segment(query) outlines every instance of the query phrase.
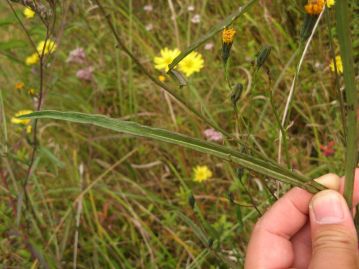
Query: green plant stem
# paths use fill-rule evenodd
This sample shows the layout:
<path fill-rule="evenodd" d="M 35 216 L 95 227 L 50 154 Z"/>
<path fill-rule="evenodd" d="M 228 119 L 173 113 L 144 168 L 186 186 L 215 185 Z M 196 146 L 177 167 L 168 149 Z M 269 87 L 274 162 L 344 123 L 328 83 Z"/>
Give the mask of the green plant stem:
<path fill-rule="evenodd" d="M 3 97 L 2 93 L 3 91 L 3 89 L 0 89 L 0 121 L 2 122 L 3 138 L 3 153 L 1 150 L 1 154 L 2 154 L 6 155 L 8 151 L 7 148 L 8 141 L 7 128 L 5 112 Z"/>
<path fill-rule="evenodd" d="M 325 18 L 328 29 L 328 34 L 330 51 L 332 60 L 334 65 L 335 80 L 336 92 L 338 101 L 339 99 L 340 109 L 341 119 L 342 123 L 344 138 L 346 138 L 346 132 L 345 111 L 345 102 L 343 96 L 343 95 L 340 89 L 339 78 L 336 61 L 336 56 L 334 48 L 333 39 L 331 32 L 331 28 L 329 14 L 328 15 L 329 10 L 325 10 Z"/>
<path fill-rule="evenodd" d="M 356 116 L 357 108 L 357 95 L 355 81 L 352 45 L 350 34 L 350 29 L 349 22 L 350 14 L 347 0 L 336 1 L 336 30 L 340 47 L 340 52 L 343 64 L 345 91 L 347 104 L 346 108 L 346 122 L 347 132 L 346 142 L 347 142 L 345 158 L 345 173 L 344 196 L 348 204 L 349 208 L 352 208 L 352 201 L 354 185 L 354 180 L 355 168 L 357 164 L 357 114 Z"/>
<path fill-rule="evenodd" d="M 271 92 L 270 91 L 269 96 L 270 104 L 272 108 L 273 113 L 275 117 L 276 122 L 281 133 L 282 133 L 284 150 L 287 166 L 288 169 L 292 168 L 291 167 L 289 155 L 287 139 L 287 135 L 285 130 L 281 122 L 277 111 L 275 105 L 273 98 L 273 93 Z"/>

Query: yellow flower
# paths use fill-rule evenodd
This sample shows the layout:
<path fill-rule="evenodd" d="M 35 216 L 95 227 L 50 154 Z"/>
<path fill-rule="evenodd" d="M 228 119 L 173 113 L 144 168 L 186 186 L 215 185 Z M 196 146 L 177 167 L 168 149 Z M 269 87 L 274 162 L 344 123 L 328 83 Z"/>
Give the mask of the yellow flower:
<path fill-rule="evenodd" d="M 28 19 L 30 19 L 34 17 L 35 16 L 35 12 L 30 8 L 26 7 L 23 11 L 23 15 Z"/>
<path fill-rule="evenodd" d="M 55 42 L 53 40 L 49 39 L 45 42 L 46 41 L 42 41 L 38 43 L 37 50 L 40 55 L 43 53 L 45 55 L 49 54 L 54 52 L 56 48 L 57 47 Z M 46 43 L 46 46 L 45 44 Z"/>
<path fill-rule="evenodd" d="M 18 90 L 20 90 L 24 88 L 24 83 L 22 82 L 18 82 L 15 84 L 15 88 Z"/>
<path fill-rule="evenodd" d="M 26 65 L 33 65 L 37 63 L 38 63 L 39 59 L 39 57 L 37 53 L 33 53 L 33 54 L 27 57 L 25 61 Z"/>
<path fill-rule="evenodd" d="M 306 11 L 309 15 L 319 15 L 322 11 L 324 7 L 324 0 L 308 0 L 308 4 L 304 7 Z"/>
<path fill-rule="evenodd" d="M 194 175 L 194 179 L 192 179 L 196 182 L 202 182 L 207 180 L 212 177 L 212 173 L 210 169 L 206 166 L 197 166 L 193 169 Z"/>
<path fill-rule="evenodd" d="M 166 79 L 166 77 L 162 75 L 159 75 L 158 78 L 159 81 L 164 82 Z"/>
<path fill-rule="evenodd" d="M 335 62 L 337 70 L 338 75 L 343 73 L 343 66 L 341 56 L 336 56 L 335 58 Z M 330 68 L 332 72 L 335 72 L 335 68 L 333 59 L 332 59 L 330 64 Z"/>
<path fill-rule="evenodd" d="M 229 44 L 233 43 L 234 35 L 235 37 L 236 31 L 235 32 L 234 28 L 226 28 L 223 30 L 222 37 L 222 42 L 228 44 Z"/>
<path fill-rule="evenodd" d="M 168 69 L 168 65 L 181 53 L 177 48 L 172 50 L 168 49 L 169 48 L 165 48 L 160 51 L 160 56 L 155 57 L 154 60 L 155 68 L 159 70 L 163 70 L 167 72 L 169 68 Z"/>
<path fill-rule="evenodd" d="M 327 0 L 326 3 L 327 7 L 330 8 L 335 5 L 335 0 Z"/>
<path fill-rule="evenodd" d="M 188 55 L 178 64 L 179 68 L 180 71 L 184 73 L 187 77 L 191 76 L 193 73 L 198 72 L 202 69 L 204 65 L 204 61 L 202 55 L 198 53 L 193 51 Z"/>
<path fill-rule="evenodd" d="M 32 130 L 32 125 L 27 125 L 26 128 L 26 132 L 27 134 L 31 134 Z"/>
<path fill-rule="evenodd" d="M 15 113 L 14 117 L 11 118 L 11 123 L 16 124 L 27 125 L 29 124 L 31 120 L 29 119 L 21 119 L 17 118 L 17 117 L 28 114 L 34 112 L 31 110 L 21 110 L 16 113 Z"/>
<path fill-rule="evenodd" d="M 29 89 L 28 90 L 28 94 L 32 96 L 35 96 L 35 89 L 31 88 Z"/>

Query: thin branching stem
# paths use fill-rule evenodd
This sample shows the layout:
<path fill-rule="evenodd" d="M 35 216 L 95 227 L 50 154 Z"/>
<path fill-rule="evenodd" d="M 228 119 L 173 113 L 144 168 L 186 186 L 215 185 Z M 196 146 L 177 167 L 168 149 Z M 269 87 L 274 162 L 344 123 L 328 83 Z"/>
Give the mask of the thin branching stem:
<path fill-rule="evenodd" d="M 35 44 L 29 32 L 26 28 L 17 14 L 13 6 L 10 1 L 11 0 L 7 0 L 7 2 L 15 17 L 16 18 L 28 39 L 35 52 L 40 56 L 38 52 Z"/>
<path fill-rule="evenodd" d="M 110 16 L 106 12 L 103 6 L 99 0 L 95 0 L 95 1 L 104 17 L 105 18 L 110 30 L 113 34 L 119 46 L 133 61 L 149 79 L 169 94 L 179 103 L 202 120 L 207 124 L 218 131 L 222 133 L 228 138 L 235 140 L 237 143 L 242 144 L 237 138 L 220 127 L 214 122 L 208 119 L 201 114 L 203 113 L 198 112 L 194 107 L 178 94 L 164 83 L 155 78 L 140 62 L 131 52 L 125 45 L 122 41 L 115 28 L 112 22 Z"/>
<path fill-rule="evenodd" d="M 325 10 L 325 8 L 324 7 L 318 18 L 314 26 L 310 36 L 307 41 L 305 45 L 301 56 L 296 69 L 295 75 L 293 79 L 289 93 L 287 99 L 285 107 L 283 114 L 281 123 L 284 131 L 286 131 L 286 126 L 288 118 L 289 120 L 295 89 L 296 83 L 299 76 L 299 75 L 303 62 L 308 50 L 317 28 Z M 282 128 L 279 132 L 278 159 L 279 164 L 281 161 L 282 148 L 282 144 L 283 136 L 286 135 L 281 132 Z M 299 49 L 304 45 L 301 41 Z"/>

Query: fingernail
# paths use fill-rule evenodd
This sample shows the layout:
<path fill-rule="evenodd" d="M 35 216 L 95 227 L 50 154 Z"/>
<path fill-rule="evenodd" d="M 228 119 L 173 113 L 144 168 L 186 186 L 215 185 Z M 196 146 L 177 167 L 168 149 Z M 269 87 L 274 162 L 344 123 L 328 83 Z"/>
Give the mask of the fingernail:
<path fill-rule="evenodd" d="M 322 224 L 337 224 L 343 222 L 344 218 L 343 201 L 339 195 L 339 194 L 333 191 L 325 191 L 314 197 L 311 205 L 314 216 L 317 223 Z"/>

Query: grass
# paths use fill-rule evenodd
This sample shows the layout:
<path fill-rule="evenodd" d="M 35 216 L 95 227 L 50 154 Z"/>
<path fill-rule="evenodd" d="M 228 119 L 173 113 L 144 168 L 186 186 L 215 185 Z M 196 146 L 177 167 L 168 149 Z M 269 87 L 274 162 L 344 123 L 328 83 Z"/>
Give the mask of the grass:
<path fill-rule="evenodd" d="M 240 170 L 242 175 L 238 179 L 237 165 L 220 158 L 144 138 L 139 138 L 89 125 L 80 125 L 63 121 L 39 120 L 37 131 L 38 144 L 34 160 L 29 173 L 34 139 L 19 126 L 10 122 L 16 112 L 23 109 L 35 109 L 37 101 L 26 92 L 31 87 L 39 94 L 41 79 L 38 65 L 26 66 L 23 61 L 34 49 L 6 1 L 0 5 L 0 62 L 0 111 L 1 115 L 0 212 L 2 219 L 0 226 L 0 258 L 4 267 L 37 268 L 242 268 L 252 227 L 262 212 L 275 201 L 275 197 L 291 187 L 285 184 L 278 194 L 276 182 L 249 170 Z M 175 1 L 153 2 L 153 12 L 143 10 L 148 1 L 101 1 L 107 17 L 88 1 L 61 1 L 56 10 L 56 22 L 51 35 L 58 45 L 56 51 L 45 59 L 43 85 L 44 92 L 42 109 L 97 114 L 181 133 L 187 136 L 203 139 L 203 131 L 212 125 L 229 133 L 222 146 L 230 146 L 248 154 L 278 160 L 280 128 L 277 117 L 282 118 L 299 59 L 300 33 L 304 19 L 303 2 L 257 1 L 232 24 L 237 31 L 228 65 L 229 81 L 245 85 L 242 96 L 237 105 L 238 122 L 233 109 L 222 63 L 220 27 L 208 36 L 196 50 L 202 54 L 205 62 L 204 69 L 187 79 L 188 86 L 179 88 L 177 81 L 153 68 L 153 59 L 163 47 L 178 48 L 184 51 L 238 9 L 238 4 L 227 2 L 219 4 L 214 1 Z M 358 40 L 353 38 L 353 57 L 344 54 L 340 48 L 340 37 L 335 30 L 335 13 L 332 7 L 326 10 L 307 51 L 298 76 L 285 131 L 289 165 L 297 174 L 311 179 L 328 172 L 344 174 L 346 148 L 337 83 L 342 87 L 347 79 L 330 71 L 331 50 L 342 55 L 345 70 L 349 58 L 358 59 Z M 46 28 L 40 18 L 25 19 L 22 14 L 22 5 L 11 2 L 35 45 L 46 37 Z M 213 178 L 202 183 L 194 183 L 192 169 L 197 165 L 206 165 L 213 171 Z M 265 45 L 270 45 L 272 50 L 262 69 L 255 73 L 254 64 L 257 52 Z M 87 55 L 83 65 L 66 63 L 69 52 L 77 47 L 83 47 Z M 94 66 L 93 80 L 81 81 L 75 75 L 79 68 Z M 354 38 L 358 32 L 357 18 L 353 16 L 350 30 Z M 335 142 L 333 154 L 326 156 L 322 146 Z M 133 59 L 118 46 L 119 40 L 133 55 Z M 202 16 L 199 24 L 192 23 L 191 19 L 197 13 Z M 25 83 L 25 89 L 15 90 L 15 82 Z M 207 42 L 213 42 L 213 50 L 203 48 Z M 161 74 L 167 77 L 163 83 L 156 79 Z M 113 23 L 114 32 L 109 28 L 107 18 Z M 28 176 L 27 193 L 22 187 Z M 166 94 L 169 88 L 176 98 Z M 194 5 L 194 11 L 187 11 L 190 5 Z M 151 23 L 153 30 L 145 30 Z M 283 152 L 283 164 L 287 165 Z M 358 165 L 352 159 L 351 166 Z"/>

